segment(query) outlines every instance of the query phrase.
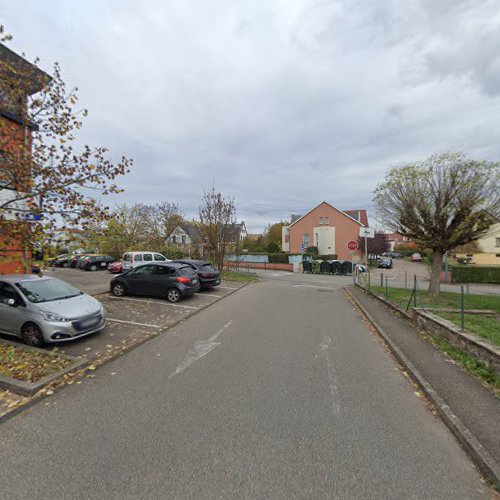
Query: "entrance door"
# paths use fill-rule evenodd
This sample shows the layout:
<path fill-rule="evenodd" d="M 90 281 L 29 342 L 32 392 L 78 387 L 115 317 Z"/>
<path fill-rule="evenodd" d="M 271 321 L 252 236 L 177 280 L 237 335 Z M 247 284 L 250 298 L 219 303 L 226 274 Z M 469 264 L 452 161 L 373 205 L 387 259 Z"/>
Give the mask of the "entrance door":
<path fill-rule="evenodd" d="M 318 252 L 320 255 L 333 254 L 335 253 L 335 228 L 330 226 L 325 226 L 321 227 L 314 227 L 314 245 L 318 247 Z"/>

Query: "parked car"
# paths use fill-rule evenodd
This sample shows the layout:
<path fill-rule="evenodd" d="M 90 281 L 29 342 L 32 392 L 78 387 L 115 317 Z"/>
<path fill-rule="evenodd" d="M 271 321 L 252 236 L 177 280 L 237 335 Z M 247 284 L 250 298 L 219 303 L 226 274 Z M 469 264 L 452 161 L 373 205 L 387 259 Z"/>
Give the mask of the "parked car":
<path fill-rule="evenodd" d="M 80 261 L 81 260 L 87 257 L 87 254 L 78 254 L 73 256 L 69 263 L 69 267 L 73 268 L 77 268 Z"/>
<path fill-rule="evenodd" d="M 200 260 L 182 259 L 178 259 L 173 261 L 174 262 L 182 263 L 188 265 L 192 266 L 195 271 L 197 272 L 200 283 L 201 288 L 207 289 L 221 284 L 221 278 L 220 271 L 209 262 L 204 261 Z"/>
<path fill-rule="evenodd" d="M 411 255 L 410 260 L 414 262 L 420 262 L 422 261 L 422 257 L 420 253 L 415 253 Z"/>
<path fill-rule="evenodd" d="M 79 261 L 78 266 L 83 269 L 89 271 L 95 271 L 99 269 L 103 270 L 108 268 L 108 265 L 115 261 L 115 258 L 107 255 L 97 255 L 93 256 L 89 256 Z"/>
<path fill-rule="evenodd" d="M 107 268 L 109 272 L 113 274 L 122 272 L 122 265 L 123 265 L 122 261 L 116 261 L 111 263 L 110 263 Z"/>
<path fill-rule="evenodd" d="M 404 254 L 403 254 L 399 252 L 389 251 L 390 252 L 385 252 L 381 255 L 384 257 L 389 257 L 394 259 L 403 258 L 404 258 Z"/>
<path fill-rule="evenodd" d="M 75 256 L 71 254 L 67 254 L 65 255 L 59 256 L 49 262 L 51 266 L 56 267 L 63 267 L 65 268 L 70 267 L 70 262 Z"/>
<path fill-rule="evenodd" d="M 64 342 L 100 331 L 105 327 L 105 311 L 101 303 L 94 298 L 80 291 L 64 281 L 50 277 L 42 277 L 35 275 L 5 275 L 0 277 L 0 329 L 2 333 L 14 335 L 22 338 L 26 344 L 34 346 L 41 346 L 45 343 Z"/>
<path fill-rule="evenodd" d="M 378 268 L 381 268 L 392 269 L 393 265 L 393 261 L 392 258 L 388 257 L 383 257 L 378 263 Z"/>
<path fill-rule="evenodd" d="M 121 297 L 127 294 L 164 297 L 170 302 L 174 303 L 185 297 L 190 296 L 200 290 L 200 283 L 196 273 L 192 266 L 180 263 L 168 262 L 155 262 L 154 264 L 150 264 L 139 266 L 113 278 L 110 283 L 110 290 L 116 297 Z"/>
<path fill-rule="evenodd" d="M 123 266 L 123 270 L 128 270 L 140 266 L 149 262 L 170 262 L 172 261 L 161 254 L 155 252 L 147 251 L 142 252 L 128 252 L 124 254 L 122 258 Z"/>

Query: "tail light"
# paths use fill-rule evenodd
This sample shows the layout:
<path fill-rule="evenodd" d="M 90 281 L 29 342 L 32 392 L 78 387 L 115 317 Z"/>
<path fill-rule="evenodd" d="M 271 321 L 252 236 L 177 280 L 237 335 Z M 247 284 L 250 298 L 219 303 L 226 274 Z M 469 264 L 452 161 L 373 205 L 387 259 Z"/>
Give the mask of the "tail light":
<path fill-rule="evenodd" d="M 177 277 L 177 281 L 181 283 L 191 283 L 191 279 L 186 277 Z"/>

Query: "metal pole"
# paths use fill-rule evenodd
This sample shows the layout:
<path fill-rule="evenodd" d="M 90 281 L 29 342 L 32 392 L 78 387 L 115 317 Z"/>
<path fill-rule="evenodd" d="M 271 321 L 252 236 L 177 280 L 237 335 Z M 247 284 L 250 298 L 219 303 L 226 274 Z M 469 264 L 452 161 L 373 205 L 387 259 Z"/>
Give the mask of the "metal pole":
<path fill-rule="evenodd" d="M 380 286 L 383 287 L 383 273 L 381 273 L 380 276 Z"/>
<path fill-rule="evenodd" d="M 414 278 L 414 307 L 417 307 L 417 277 L 415 273 Z"/>
<path fill-rule="evenodd" d="M 356 283 L 356 281 L 354 269 L 354 252 L 355 251 L 351 252 L 351 259 L 352 267 L 353 285 L 357 284 Z"/>
<path fill-rule="evenodd" d="M 365 233 L 365 264 L 368 270 L 368 258 L 367 245 L 367 241 L 366 230 Z"/>
<path fill-rule="evenodd" d="M 386 275 L 385 280 L 385 294 L 387 300 L 388 297 L 388 278 Z"/>
<path fill-rule="evenodd" d="M 463 332 L 464 328 L 464 298 L 465 300 L 464 293 L 464 287 L 465 286 L 461 285 L 461 329 Z"/>
<path fill-rule="evenodd" d="M 407 271 L 405 271 L 405 289 L 407 289 Z"/>

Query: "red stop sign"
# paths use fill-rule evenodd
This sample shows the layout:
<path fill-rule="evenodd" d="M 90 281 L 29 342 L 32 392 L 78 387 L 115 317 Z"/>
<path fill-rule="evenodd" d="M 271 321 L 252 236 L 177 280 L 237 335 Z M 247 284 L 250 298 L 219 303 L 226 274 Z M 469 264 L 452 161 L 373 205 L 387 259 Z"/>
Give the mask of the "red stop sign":
<path fill-rule="evenodd" d="M 347 245 L 348 249 L 352 251 L 356 251 L 358 248 L 358 242 L 354 240 L 350 240 Z"/>

